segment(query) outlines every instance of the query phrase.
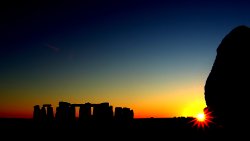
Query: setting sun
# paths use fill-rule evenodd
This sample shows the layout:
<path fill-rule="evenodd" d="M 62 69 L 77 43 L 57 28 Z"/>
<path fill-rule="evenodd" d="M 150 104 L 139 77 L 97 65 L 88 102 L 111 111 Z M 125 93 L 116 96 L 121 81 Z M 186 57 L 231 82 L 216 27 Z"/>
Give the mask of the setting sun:
<path fill-rule="evenodd" d="M 209 126 L 212 122 L 212 118 L 213 118 L 211 114 L 211 111 L 208 110 L 208 108 L 205 108 L 203 112 L 203 113 L 196 114 L 198 115 L 190 122 L 193 122 L 193 126 L 197 126 L 198 128 L 202 128 L 204 129 L 205 127 L 209 127 Z"/>
<path fill-rule="evenodd" d="M 201 122 L 204 121 L 205 121 L 206 117 L 204 113 L 199 113 L 196 118 L 197 118 L 197 120 Z"/>

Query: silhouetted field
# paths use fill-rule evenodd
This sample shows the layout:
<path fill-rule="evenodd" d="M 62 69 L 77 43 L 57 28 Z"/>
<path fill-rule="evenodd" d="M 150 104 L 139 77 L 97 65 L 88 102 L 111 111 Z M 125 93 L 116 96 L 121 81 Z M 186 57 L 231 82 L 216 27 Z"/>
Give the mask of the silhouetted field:
<path fill-rule="evenodd" d="M 107 140 L 130 140 L 137 139 L 142 140 L 146 139 L 161 140 L 178 140 L 182 139 L 189 140 L 203 140 L 210 139 L 215 137 L 218 138 L 218 135 L 223 135 L 221 130 L 213 127 L 207 128 L 198 128 L 191 123 L 192 118 L 146 118 L 142 119 L 134 119 L 132 123 L 118 124 L 105 124 L 84 126 L 80 127 L 69 128 L 47 127 L 38 127 L 34 125 L 32 119 L 0 119 L 0 127 L 3 135 L 6 135 L 8 138 L 21 139 L 21 138 L 26 139 L 30 138 L 36 140 L 45 139 L 70 140 L 75 140 L 73 139 L 82 140 L 90 139 L 92 140 L 96 139 Z"/>

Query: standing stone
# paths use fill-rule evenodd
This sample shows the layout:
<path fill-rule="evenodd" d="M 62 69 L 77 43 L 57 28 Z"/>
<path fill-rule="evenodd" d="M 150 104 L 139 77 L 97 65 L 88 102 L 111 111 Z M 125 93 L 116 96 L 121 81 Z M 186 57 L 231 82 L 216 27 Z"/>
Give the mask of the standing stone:
<path fill-rule="evenodd" d="M 210 73 L 206 81 L 205 88 L 205 96 L 206 104 L 209 109 L 212 113 L 214 120 L 215 124 L 220 125 L 225 128 L 237 129 L 245 126 L 248 122 L 249 100 L 248 98 L 249 96 L 250 64 L 250 28 L 243 26 L 238 26 L 231 31 L 228 35 L 226 35 L 220 44 L 217 49 L 217 55 L 216 57 Z"/>

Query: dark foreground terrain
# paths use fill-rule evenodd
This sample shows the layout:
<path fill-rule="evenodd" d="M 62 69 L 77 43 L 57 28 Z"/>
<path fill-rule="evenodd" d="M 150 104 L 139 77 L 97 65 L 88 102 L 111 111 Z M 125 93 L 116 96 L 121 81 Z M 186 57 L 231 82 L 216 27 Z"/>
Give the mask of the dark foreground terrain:
<path fill-rule="evenodd" d="M 147 139 L 154 140 L 218 140 L 227 138 L 227 134 L 224 133 L 224 129 L 211 125 L 210 127 L 206 126 L 203 128 L 199 127 L 192 122 L 195 119 L 189 118 L 148 118 L 143 119 L 135 119 L 129 123 L 105 123 L 97 125 L 80 126 L 70 127 L 60 127 L 55 126 L 45 127 L 38 126 L 34 124 L 32 119 L 0 119 L 1 136 L 4 137 L 5 136 L 9 139 L 16 139 L 21 140 L 21 139 L 44 140 L 49 140 L 53 139 L 60 140 L 118 140 L 149 140 Z"/>

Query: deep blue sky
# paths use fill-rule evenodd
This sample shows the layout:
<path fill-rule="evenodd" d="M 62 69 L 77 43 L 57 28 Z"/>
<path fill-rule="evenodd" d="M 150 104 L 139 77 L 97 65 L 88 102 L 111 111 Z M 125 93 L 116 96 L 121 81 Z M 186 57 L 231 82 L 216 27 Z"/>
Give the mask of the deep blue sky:
<path fill-rule="evenodd" d="M 195 0 L 167 0 L 163 1 L 155 0 L 83 0 L 82 2 L 62 1 L 9 2 L 1 5 L 1 17 L 0 74 L 0 107 L 17 103 L 28 103 L 24 109 L 37 104 L 47 103 L 51 101 L 55 103 L 62 99 L 71 102 L 97 102 L 108 101 L 115 104 L 133 107 L 139 112 L 138 117 L 149 116 L 164 116 L 183 115 L 183 107 L 187 106 L 191 99 L 200 100 L 204 107 L 203 87 L 216 55 L 216 49 L 225 35 L 238 25 L 250 25 L 250 4 L 246 1 L 237 0 L 229 1 L 211 0 L 207 1 Z M 0 109 L 0 116 L 7 112 L 5 108 Z M 175 104 L 179 104 L 175 110 L 170 110 Z M 155 106 L 147 111 L 142 109 Z M 183 99 L 182 94 L 187 101 L 177 99 Z M 164 105 L 163 112 L 159 112 Z M 159 103 L 156 107 L 153 103 Z M 163 103 L 174 103 L 169 105 Z"/>

